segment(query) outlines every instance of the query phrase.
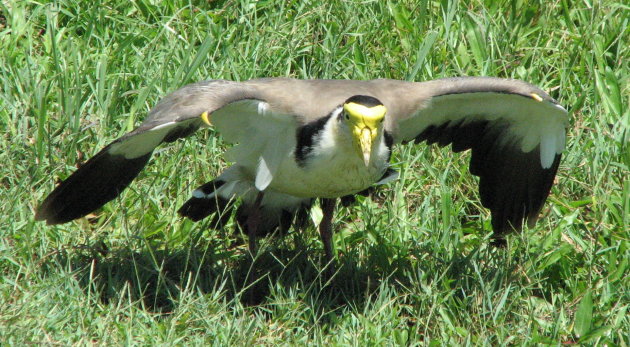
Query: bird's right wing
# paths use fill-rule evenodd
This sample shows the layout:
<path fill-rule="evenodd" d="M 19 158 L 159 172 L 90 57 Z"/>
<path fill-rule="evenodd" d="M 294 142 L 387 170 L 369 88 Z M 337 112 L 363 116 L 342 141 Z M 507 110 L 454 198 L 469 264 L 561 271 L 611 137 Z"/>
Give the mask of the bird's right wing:
<path fill-rule="evenodd" d="M 138 128 L 111 143 L 90 159 L 51 192 L 37 209 L 35 219 L 44 220 L 49 224 L 61 224 L 86 215 L 118 196 L 140 172 L 147 163 L 154 149 L 163 142 L 170 142 L 189 135 L 207 123 L 212 114 L 220 111 L 221 114 L 237 114 L 241 113 L 254 114 L 259 111 L 256 91 L 242 83 L 218 80 L 213 80 L 188 85 L 172 93 L 163 99 L 152 109 L 147 118 Z"/>

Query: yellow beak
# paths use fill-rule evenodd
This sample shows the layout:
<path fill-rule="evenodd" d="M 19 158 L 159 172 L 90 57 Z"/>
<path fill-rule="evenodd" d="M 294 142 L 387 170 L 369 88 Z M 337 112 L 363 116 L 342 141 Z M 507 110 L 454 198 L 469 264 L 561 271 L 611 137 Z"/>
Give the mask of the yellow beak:
<path fill-rule="evenodd" d="M 365 165 L 369 166 L 373 144 L 378 134 L 378 130 L 381 125 L 387 109 L 382 105 L 368 107 L 352 102 L 344 104 L 344 108 L 349 116 L 349 122 L 352 126 L 352 130 L 354 146 L 357 153 L 363 160 Z"/>
<path fill-rule="evenodd" d="M 365 165 L 368 166 L 370 162 L 371 157 L 372 145 L 377 135 L 377 129 L 372 129 L 368 126 L 364 126 L 356 125 L 353 130 L 355 146 L 358 155 L 363 158 Z"/>

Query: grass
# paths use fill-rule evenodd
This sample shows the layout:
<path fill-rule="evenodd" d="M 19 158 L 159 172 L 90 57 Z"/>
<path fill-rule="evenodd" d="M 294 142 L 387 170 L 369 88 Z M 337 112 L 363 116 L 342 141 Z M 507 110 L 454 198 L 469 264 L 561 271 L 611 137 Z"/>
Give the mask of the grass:
<path fill-rule="evenodd" d="M 628 345 L 630 192 L 629 32 L 629 7 L 621 1 L 341 1 L 101 1 L 60 0 L 53 1 L 3 1 L 0 6 L 0 254 L 0 344 L 99 345 L 247 345 L 456 345 L 551 344 Z M 337 212 L 335 244 L 341 269 L 331 284 L 320 275 L 323 252 L 314 227 L 264 242 L 256 266 L 250 267 L 245 248 L 230 230 L 212 230 L 209 225 L 180 219 L 175 212 L 196 186 L 212 178 L 228 164 L 221 159 L 223 144 L 213 131 L 199 132 L 189 139 L 162 147 L 129 190 L 87 219 L 52 227 L 33 221 L 34 208 L 74 167 L 138 123 L 161 96 L 187 83 L 208 78 L 241 80 L 267 76 L 290 76 L 300 78 L 386 78 L 421 80 L 460 75 L 484 75 L 524 79 L 541 86 L 571 111 L 567 148 L 554 187 L 536 227 L 510 237 L 505 249 L 489 247 L 489 212 L 480 206 L 476 179 L 467 173 L 468 153 L 453 155 L 448 148 L 406 145 L 398 148 L 393 159 L 402 177 L 377 193 Z M 248 289 L 244 284 L 257 270 L 261 280 Z M 247 290 L 256 293 L 258 305 L 247 305 Z"/>

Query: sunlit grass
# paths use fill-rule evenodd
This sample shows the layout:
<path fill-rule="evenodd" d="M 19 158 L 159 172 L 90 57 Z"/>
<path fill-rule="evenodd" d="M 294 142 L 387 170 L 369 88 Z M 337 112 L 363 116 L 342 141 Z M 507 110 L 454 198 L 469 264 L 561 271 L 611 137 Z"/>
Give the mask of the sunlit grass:
<path fill-rule="evenodd" d="M 329 344 L 347 345 L 584 343 L 628 346 L 628 247 L 630 216 L 629 48 L 628 7 L 621 2 L 521 1 L 420 2 L 404 1 L 106 1 L 59 0 L 54 2 L 6 1 L 0 5 L 0 243 L 0 345 L 46 344 L 218 344 L 222 345 Z M 191 223 L 175 213 L 196 186 L 214 177 L 228 164 L 220 157 L 225 146 L 211 129 L 161 148 L 130 189 L 88 218 L 53 227 L 33 222 L 33 209 L 74 167 L 138 124 L 159 98 L 185 84 L 204 79 L 246 79 L 271 76 L 306 78 L 392 78 L 417 81 L 463 74 L 519 78 L 541 86 L 571 111 L 567 148 L 553 189 L 537 227 L 510 237 L 506 249 L 489 247 L 490 215 L 479 203 L 476 178 L 468 173 L 468 153 L 454 155 L 449 148 L 400 145 L 392 160 L 401 172 L 401 179 L 337 212 L 335 242 L 340 270 L 331 284 L 321 275 L 323 251 L 314 227 L 276 239 L 264 240 L 254 268 L 231 223 L 226 230 L 212 230 L 207 222 Z M 244 287 L 255 271 L 260 279 L 252 288 Z M 252 291 L 258 304 L 249 306 Z"/>

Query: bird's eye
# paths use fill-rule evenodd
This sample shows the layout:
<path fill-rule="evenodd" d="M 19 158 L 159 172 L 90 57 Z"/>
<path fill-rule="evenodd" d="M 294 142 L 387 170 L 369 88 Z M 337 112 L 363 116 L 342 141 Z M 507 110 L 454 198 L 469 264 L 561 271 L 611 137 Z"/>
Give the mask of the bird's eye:
<path fill-rule="evenodd" d="M 346 120 L 349 120 L 350 117 L 348 113 L 344 113 L 344 116 Z"/>

